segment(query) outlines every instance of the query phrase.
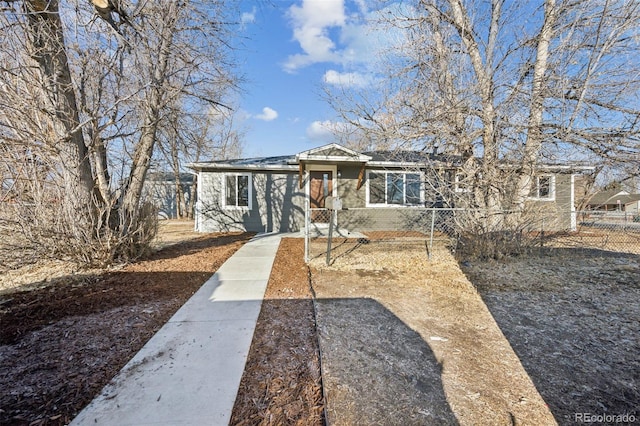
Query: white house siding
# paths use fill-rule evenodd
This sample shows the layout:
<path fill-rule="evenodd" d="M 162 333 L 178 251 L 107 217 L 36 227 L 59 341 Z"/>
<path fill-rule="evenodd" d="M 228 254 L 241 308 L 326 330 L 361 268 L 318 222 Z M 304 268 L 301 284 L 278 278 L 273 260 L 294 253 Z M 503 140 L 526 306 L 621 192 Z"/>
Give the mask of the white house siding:
<path fill-rule="evenodd" d="M 200 197 L 198 201 L 198 210 L 200 219 L 198 223 L 198 231 L 205 232 L 249 231 L 256 232 L 289 232 L 298 231 L 304 224 L 304 190 L 299 189 L 298 177 L 297 173 L 259 171 L 255 172 L 227 170 L 223 171 L 200 171 Z M 250 174 L 252 185 L 250 208 L 246 207 L 223 207 L 223 180 L 225 175 L 230 173 Z"/>
<path fill-rule="evenodd" d="M 636 214 L 640 212 L 640 201 L 634 201 L 625 205 L 625 210 L 627 213 L 631 213 Z"/>

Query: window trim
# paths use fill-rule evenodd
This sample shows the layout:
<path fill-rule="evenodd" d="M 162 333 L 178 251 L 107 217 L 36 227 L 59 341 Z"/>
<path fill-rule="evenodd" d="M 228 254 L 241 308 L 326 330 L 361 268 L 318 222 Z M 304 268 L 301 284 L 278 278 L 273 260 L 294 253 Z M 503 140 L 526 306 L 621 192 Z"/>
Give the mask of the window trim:
<path fill-rule="evenodd" d="M 455 172 L 454 177 L 454 192 L 457 193 L 468 193 L 472 192 L 470 187 L 469 189 L 468 182 L 464 182 L 468 178 L 465 172 Z"/>
<path fill-rule="evenodd" d="M 556 182 L 555 175 L 551 174 L 543 174 L 534 176 L 530 193 L 528 200 L 549 202 L 555 201 L 556 197 Z M 540 178 L 549 178 L 549 195 L 545 197 L 540 197 Z M 535 193 L 535 196 L 530 194 Z"/>
<path fill-rule="evenodd" d="M 396 208 L 419 207 L 424 205 L 424 194 L 423 173 L 419 171 L 391 170 L 375 170 L 366 170 L 366 207 L 383 208 Z M 401 204 L 388 203 L 387 194 L 387 174 L 401 174 L 403 183 L 403 203 Z M 385 203 L 373 203 L 370 201 L 371 195 L 370 181 L 371 183 L 370 175 L 371 173 L 384 175 L 385 195 L 384 193 Z M 419 203 L 415 203 L 410 204 L 406 202 L 407 196 L 407 175 L 418 175 L 419 183 Z"/>
<path fill-rule="evenodd" d="M 223 173 L 222 176 L 222 192 L 221 190 L 222 205 L 225 209 L 234 210 L 252 210 L 253 188 L 252 173 L 234 172 L 230 173 Z M 236 177 L 236 185 L 237 187 L 237 177 L 247 177 L 248 185 L 248 206 L 237 206 L 238 192 L 236 187 L 236 205 L 227 204 L 227 178 L 231 176 Z"/>

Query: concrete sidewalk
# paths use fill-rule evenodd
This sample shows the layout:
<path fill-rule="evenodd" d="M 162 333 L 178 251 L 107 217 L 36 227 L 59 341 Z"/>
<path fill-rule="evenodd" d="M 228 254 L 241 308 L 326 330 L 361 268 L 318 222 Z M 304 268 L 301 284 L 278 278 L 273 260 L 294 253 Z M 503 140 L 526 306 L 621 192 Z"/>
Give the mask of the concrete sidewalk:
<path fill-rule="evenodd" d="M 228 425 L 245 365 L 265 290 L 282 234 L 264 234 L 256 237 L 239 249 L 175 314 L 102 391 L 73 421 L 72 425 Z"/>

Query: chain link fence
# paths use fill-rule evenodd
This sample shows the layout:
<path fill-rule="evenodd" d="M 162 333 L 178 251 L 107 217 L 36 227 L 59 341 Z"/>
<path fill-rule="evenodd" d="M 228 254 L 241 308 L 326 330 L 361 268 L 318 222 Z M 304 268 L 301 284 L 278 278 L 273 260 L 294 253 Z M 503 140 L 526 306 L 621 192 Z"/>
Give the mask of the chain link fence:
<path fill-rule="evenodd" d="M 508 211 L 490 212 L 486 210 L 461 209 L 395 208 L 350 208 L 341 210 L 309 209 L 306 216 L 305 239 L 305 260 L 330 264 L 339 257 L 357 255 L 359 247 L 366 244 L 384 243 L 387 250 L 413 248 L 424 250 L 428 258 L 432 259 L 445 249 L 449 253 L 454 251 L 459 257 L 496 258 L 511 255 L 523 255 L 540 248 L 567 248 L 583 250 L 603 250 L 614 252 L 640 254 L 640 214 L 630 212 L 602 212 L 596 211 L 572 212 L 541 210 L 529 211 L 525 213 Z"/>

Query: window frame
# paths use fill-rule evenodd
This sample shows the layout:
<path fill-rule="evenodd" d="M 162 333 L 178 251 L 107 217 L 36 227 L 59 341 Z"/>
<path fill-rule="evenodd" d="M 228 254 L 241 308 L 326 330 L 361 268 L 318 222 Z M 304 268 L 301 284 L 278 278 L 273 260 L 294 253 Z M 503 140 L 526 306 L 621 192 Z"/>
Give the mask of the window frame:
<path fill-rule="evenodd" d="M 413 171 L 375 170 L 366 170 L 366 207 L 395 207 L 399 208 L 414 207 L 419 207 L 424 205 L 423 173 L 419 171 Z M 388 175 L 402 175 L 402 203 L 390 203 L 388 191 L 389 186 Z M 384 203 L 371 202 L 371 174 L 384 175 Z M 418 192 L 419 202 L 417 203 L 407 203 L 407 181 L 408 183 L 407 175 L 416 175 L 418 180 L 419 188 Z"/>
<path fill-rule="evenodd" d="M 454 177 L 454 193 L 470 193 L 471 189 L 469 186 L 468 177 L 465 172 L 455 172 Z"/>
<path fill-rule="evenodd" d="M 222 180 L 222 192 L 221 190 L 222 205 L 225 209 L 236 210 L 251 210 L 252 208 L 253 188 L 252 173 L 236 172 L 232 172 L 230 173 L 223 173 Z M 238 177 L 247 177 L 247 193 L 248 199 L 247 206 L 238 205 L 239 195 Z M 227 181 L 229 177 L 235 177 L 235 183 L 236 187 L 235 194 L 235 204 L 229 204 L 227 198 Z"/>
<path fill-rule="evenodd" d="M 534 176 L 530 192 L 528 199 L 536 201 L 555 201 L 556 195 L 556 182 L 555 175 L 551 174 L 542 174 Z M 546 196 L 540 196 L 540 178 L 549 178 L 549 189 L 548 187 L 549 194 Z"/>

